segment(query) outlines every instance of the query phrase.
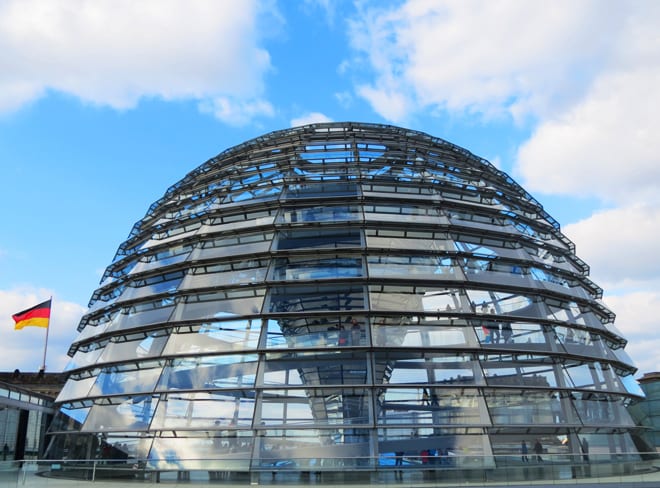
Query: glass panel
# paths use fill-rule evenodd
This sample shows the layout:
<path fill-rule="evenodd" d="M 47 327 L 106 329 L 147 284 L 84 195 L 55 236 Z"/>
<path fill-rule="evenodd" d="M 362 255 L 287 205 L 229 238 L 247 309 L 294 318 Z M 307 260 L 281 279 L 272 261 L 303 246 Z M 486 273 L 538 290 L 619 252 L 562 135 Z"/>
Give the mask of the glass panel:
<path fill-rule="evenodd" d="M 375 354 L 375 362 L 377 371 L 384 371 L 383 382 L 390 384 L 413 384 L 446 385 L 468 385 L 483 384 L 483 379 L 478 365 L 469 355 L 457 354 L 438 355 L 431 353 L 424 353 L 424 355 L 416 351 L 397 351 L 395 352 L 379 352 Z M 423 395 L 426 404 L 432 403 L 430 394 L 427 390 Z"/>
<path fill-rule="evenodd" d="M 572 408 L 571 402 L 566 401 L 562 404 L 558 393 L 552 391 L 514 390 L 505 391 L 491 390 L 486 392 L 486 401 L 494 424 L 507 425 L 512 424 L 533 425 L 566 423 L 566 412 L 570 412 Z"/>
<path fill-rule="evenodd" d="M 326 222 L 355 221 L 361 219 L 361 210 L 359 206 L 355 205 L 338 205 L 336 206 L 317 206 L 305 208 L 296 208 L 282 209 L 280 215 L 277 220 L 278 223 L 317 222 Z"/>
<path fill-rule="evenodd" d="M 152 469 L 163 470 L 203 470 L 232 471 L 248 471 L 253 442 L 252 431 L 233 431 L 219 431 L 217 435 L 177 432 L 175 437 L 158 437 L 154 439 L 153 446 L 149 454 L 148 467 Z"/>
<path fill-rule="evenodd" d="M 261 424 L 270 427 L 280 425 L 326 425 L 365 424 L 369 422 L 369 414 L 370 396 L 364 388 L 357 389 L 345 388 L 326 390 L 313 388 L 301 390 L 264 390 L 262 394 L 261 407 Z"/>
<path fill-rule="evenodd" d="M 140 261 L 131 272 L 133 274 L 141 273 L 153 269 L 160 269 L 163 267 L 182 262 L 186 260 L 193 246 L 190 244 L 180 244 L 178 245 L 174 245 L 165 249 L 158 250 L 145 256 L 141 257 Z"/>
<path fill-rule="evenodd" d="M 464 294 L 460 289 L 396 286 L 369 286 L 371 309 L 377 310 L 423 312 L 460 311 L 471 312 L 470 304 L 465 298 Z"/>
<path fill-rule="evenodd" d="M 328 229 L 324 228 L 322 229 L 286 229 L 278 232 L 277 243 L 277 249 L 283 250 L 288 249 L 315 248 L 335 248 L 360 247 L 361 243 L 360 230 L 351 228 Z"/>
<path fill-rule="evenodd" d="M 356 352 L 346 352 L 330 351 L 326 352 L 288 354 L 284 355 L 276 354 L 268 354 L 264 365 L 263 386 L 277 386 L 298 385 L 311 386 L 334 385 L 351 385 L 356 384 L 363 385 L 371 383 L 369 379 L 366 359 L 364 353 Z"/>
<path fill-rule="evenodd" d="M 242 426 L 243 427 L 251 427 L 254 410 L 254 398 L 247 398 L 244 391 L 235 391 L 180 393 L 169 394 L 160 402 L 151 425 L 151 429 L 205 429 L 212 430 L 221 428 Z"/>
<path fill-rule="evenodd" d="M 302 348 L 334 346 L 339 347 L 362 346 L 367 344 L 367 331 L 362 317 L 322 316 L 316 318 L 307 316 L 298 318 L 285 318 L 277 320 L 268 320 L 268 329 L 266 339 L 266 348 Z"/>
<path fill-rule="evenodd" d="M 96 363 L 96 361 L 104 350 L 102 347 L 98 347 L 92 350 L 88 350 L 78 349 L 78 350 L 68 364 L 65 369 L 65 371 L 72 371 L 72 370 L 86 367 Z M 89 327 L 89 329 L 96 329 L 93 327 Z"/>
<path fill-rule="evenodd" d="M 558 383 L 555 374 L 555 366 L 551 360 L 540 356 L 536 357 L 528 354 L 524 356 L 497 354 L 481 356 L 480 360 L 487 383 L 492 386 L 519 386 L 542 387 L 557 387 Z"/>
<path fill-rule="evenodd" d="M 171 390 L 206 389 L 240 387 L 250 387 L 254 386 L 257 363 L 257 358 L 256 354 L 246 355 L 208 356 L 173 359 L 171 365 L 166 367 L 158 386 L 158 390 Z"/>
<path fill-rule="evenodd" d="M 327 182 L 320 184 L 292 184 L 286 194 L 286 199 L 311 198 L 318 199 L 321 194 L 324 197 L 350 196 L 354 196 L 358 194 L 358 186 L 354 183 L 336 183 Z"/>
<path fill-rule="evenodd" d="M 491 310 L 495 310 L 495 314 L 513 316 L 519 317 L 546 318 L 545 309 L 537 302 L 535 297 L 502 292 L 468 289 L 467 293 L 473 306 L 473 310 L 478 313 L 492 313 Z"/>
<path fill-rule="evenodd" d="M 126 288 L 117 301 L 122 301 L 133 300 L 138 298 L 149 297 L 163 293 L 173 293 L 178 289 L 179 285 L 183 279 L 184 274 L 183 270 L 175 272 L 162 274 L 143 279 L 138 279 L 134 281 Z"/>
<path fill-rule="evenodd" d="M 584 388 L 593 389 L 595 388 L 595 384 L 593 372 L 588 363 L 574 363 L 572 364 L 566 363 L 565 367 L 573 386 L 576 388 Z"/>
<path fill-rule="evenodd" d="M 457 429 L 447 428 L 421 428 L 414 430 L 404 428 L 388 427 L 379 430 L 378 449 L 380 454 L 379 465 L 384 466 L 420 467 L 425 457 L 422 452 L 427 451 L 431 457 L 429 464 L 435 464 L 436 469 L 443 469 L 462 466 L 473 469 L 492 464 L 492 460 L 483 456 L 488 453 L 483 447 L 490 444 L 489 438 L 481 433 L 481 428 L 470 429 L 466 428 Z"/>
<path fill-rule="evenodd" d="M 55 416 L 49 428 L 49 432 L 66 431 L 79 431 L 81 426 L 85 422 L 90 410 L 89 406 L 82 407 L 71 404 L 64 404 L 59 407 L 58 413 Z M 84 453 L 82 456 L 74 458 L 72 459 L 85 459 L 88 453 Z"/>
<path fill-rule="evenodd" d="M 484 425 L 489 424 L 483 401 L 479 396 L 477 389 L 457 389 L 437 388 L 428 390 L 423 386 L 413 388 L 384 388 L 377 398 L 377 422 L 381 424 L 394 425 L 400 424 L 405 425 L 410 429 L 421 429 L 427 426 Z M 425 399 L 427 395 L 430 400 Z"/>
<path fill-rule="evenodd" d="M 434 318 L 406 317 L 401 325 L 387 325 L 393 318 L 381 319 L 374 327 L 374 345 L 382 347 L 450 347 L 467 346 L 474 347 L 477 343 L 473 329 L 468 327 L 466 321 L 439 320 Z"/>
<path fill-rule="evenodd" d="M 111 404 L 105 403 L 108 400 L 103 400 L 104 404 L 98 403 L 93 405 L 81 432 L 126 431 L 124 430 L 146 431 L 158 402 L 158 396 L 139 396 L 141 397 L 113 398 Z"/>
<path fill-rule="evenodd" d="M 360 257 L 337 256 L 331 257 L 315 257 L 295 257 L 279 258 L 274 260 L 271 273 L 271 279 L 278 281 L 315 280 L 319 279 L 348 278 L 363 276 L 362 261 Z"/>
<path fill-rule="evenodd" d="M 293 429 L 261 430 L 257 438 L 257 445 L 254 451 L 255 465 L 269 469 L 278 468 L 296 467 L 300 469 L 312 469 L 316 466 L 321 466 L 325 469 L 331 469 L 342 470 L 349 466 L 367 463 L 369 455 L 369 431 L 365 429 L 353 428 L 342 429 L 335 427 L 327 430 L 307 429 Z"/>
<path fill-rule="evenodd" d="M 190 260 L 204 260 L 227 256 L 228 257 L 239 255 L 250 255 L 269 251 L 273 236 L 272 232 L 259 233 L 228 235 L 223 235 L 214 239 L 202 241 L 201 246 L 194 250 Z"/>
<path fill-rule="evenodd" d="M 170 298 L 163 298 L 165 299 L 155 301 L 142 303 L 133 306 L 123 311 L 118 317 L 107 329 L 107 332 L 130 329 L 136 327 L 159 323 L 167 322 L 174 308 L 174 300 Z"/>
<path fill-rule="evenodd" d="M 168 331 L 159 330 L 155 331 L 134 334 L 116 337 L 106 346 L 99 361 L 100 363 L 129 360 L 155 357 L 159 357 L 168 338 Z"/>
<path fill-rule="evenodd" d="M 174 315 L 174 320 L 178 321 L 204 319 L 219 318 L 235 315 L 249 315 L 257 313 L 261 310 L 263 299 L 264 289 L 242 289 L 240 290 L 231 290 L 187 296 L 182 303 L 180 303 Z"/>
<path fill-rule="evenodd" d="M 264 281 L 269 262 L 265 259 L 248 259 L 240 261 L 228 262 L 196 267 L 192 268 L 184 280 L 181 289 L 186 290 L 198 288 L 207 288 L 240 284 L 258 283 Z"/>
<path fill-rule="evenodd" d="M 219 322 L 210 322 L 194 326 L 179 327 L 170 337 L 164 350 L 163 354 L 167 356 L 174 355 L 184 355 L 194 353 L 199 354 L 225 352 L 235 350 L 251 350 L 256 349 L 258 342 L 261 326 L 261 320 L 242 320 Z"/>
<path fill-rule="evenodd" d="M 392 250 L 390 249 L 407 250 L 446 251 L 452 251 L 456 250 L 455 246 L 446 233 L 440 232 L 409 230 L 373 229 L 366 229 L 367 245 L 370 248 Z"/>
<path fill-rule="evenodd" d="M 86 398 L 88 394 L 97 377 L 77 378 L 74 376 L 70 376 L 57 397 L 56 402 L 62 402 L 77 398 Z"/>
<path fill-rule="evenodd" d="M 311 284 L 303 286 L 272 287 L 268 311 L 273 312 L 304 312 L 342 310 L 365 309 L 363 286 L 349 285 L 345 284 L 336 286 L 317 286 Z"/>
<path fill-rule="evenodd" d="M 602 428 L 604 424 L 613 427 L 624 425 L 632 425 L 634 424 L 625 406 L 624 397 L 609 395 L 604 393 L 592 392 L 576 391 L 571 393 L 571 398 L 573 398 L 576 405 L 579 417 L 585 425 L 594 425 Z"/>
<path fill-rule="evenodd" d="M 162 372 L 163 361 L 152 361 L 147 363 L 133 364 L 135 363 L 113 366 L 103 369 L 99 374 L 95 383 L 89 394 L 90 396 L 105 395 L 152 392 L 156 383 Z"/>
<path fill-rule="evenodd" d="M 441 280 L 464 279 L 463 274 L 454 259 L 446 257 L 420 256 L 368 256 L 369 275 L 373 277 L 397 277 L 406 276 L 412 279 L 430 279 Z"/>
<path fill-rule="evenodd" d="M 435 206 L 413 205 L 406 204 L 396 205 L 381 204 L 371 205 L 364 205 L 365 217 L 366 221 L 382 221 L 414 223 L 430 223 L 442 225 L 450 224 L 448 220 L 441 212 L 439 208 Z"/>

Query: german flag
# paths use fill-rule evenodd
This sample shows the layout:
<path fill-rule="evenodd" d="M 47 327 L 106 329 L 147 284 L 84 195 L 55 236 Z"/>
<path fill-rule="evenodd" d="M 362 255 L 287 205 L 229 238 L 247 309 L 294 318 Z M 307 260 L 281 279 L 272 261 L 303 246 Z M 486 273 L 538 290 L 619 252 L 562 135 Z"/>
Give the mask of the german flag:
<path fill-rule="evenodd" d="M 32 326 L 48 328 L 51 308 L 51 299 L 48 300 L 33 307 L 12 315 L 12 317 L 15 322 L 15 330 L 19 330 L 27 326 Z"/>

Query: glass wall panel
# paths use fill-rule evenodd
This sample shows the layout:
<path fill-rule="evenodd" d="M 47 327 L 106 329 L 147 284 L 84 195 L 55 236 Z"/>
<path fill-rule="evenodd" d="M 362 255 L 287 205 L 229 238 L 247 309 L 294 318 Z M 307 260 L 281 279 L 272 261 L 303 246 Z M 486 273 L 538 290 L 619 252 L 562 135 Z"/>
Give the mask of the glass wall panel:
<path fill-rule="evenodd" d="M 81 348 L 76 351 L 73 357 L 66 366 L 65 371 L 71 371 L 77 369 L 86 367 L 94 364 L 104 350 L 103 347 L 97 347 L 94 349 Z M 87 327 L 91 330 L 96 329 L 93 327 Z M 98 344 L 94 345 L 98 346 Z"/>
<path fill-rule="evenodd" d="M 546 357 L 528 354 L 522 355 L 499 355 L 494 354 L 481 356 L 480 360 L 487 383 L 492 386 L 521 386 L 554 388 L 560 385 L 564 380 L 561 366 L 555 364 Z M 560 378 L 558 382 L 556 374 L 558 370 Z"/>
<path fill-rule="evenodd" d="M 200 325 L 182 326 L 175 329 L 171 335 L 162 353 L 167 356 L 175 355 L 200 354 L 226 352 L 234 350 L 251 350 L 256 348 L 259 338 L 261 326 L 261 320 L 244 319 L 234 321 L 208 322 Z"/>
<path fill-rule="evenodd" d="M 278 386 L 297 385 L 312 386 L 335 385 L 366 385 L 371 383 L 368 370 L 365 352 L 347 352 L 340 353 L 330 350 L 326 352 L 293 353 L 283 354 L 271 353 L 267 355 L 263 367 L 263 377 L 262 381 L 264 386 Z"/>
<path fill-rule="evenodd" d="M 402 388 L 388 388 L 383 389 L 378 395 L 377 402 L 377 423 L 383 425 L 400 425 L 420 429 L 428 426 L 485 425 L 489 424 L 485 406 L 476 389 L 448 388 L 443 387 L 431 388 L 420 387 Z"/>
<path fill-rule="evenodd" d="M 634 424 L 625 406 L 624 398 L 617 395 L 610 395 L 605 393 L 582 391 L 575 391 L 570 394 L 576 406 L 579 417 L 583 424 L 596 426 L 605 425 L 609 426 L 613 428 L 617 426 Z"/>
<path fill-rule="evenodd" d="M 449 223 L 447 219 L 441 212 L 439 208 L 435 206 L 415 205 L 403 203 L 399 205 L 393 204 L 365 204 L 364 209 L 366 222 L 383 221 L 391 222 L 422 223 L 441 225 L 445 225 Z"/>
<path fill-rule="evenodd" d="M 366 229 L 367 247 L 373 249 L 399 250 L 412 251 L 422 250 L 423 251 L 452 251 L 456 250 L 455 245 L 446 232 L 434 231 L 427 231 L 407 229 L 394 229 L 379 228 L 375 229 Z"/>
<path fill-rule="evenodd" d="M 174 320 L 179 321 L 230 317 L 233 315 L 249 315 L 258 313 L 261 309 L 265 290 L 261 289 L 251 289 L 242 289 L 230 290 L 186 296 L 183 301 L 179 304 L 174 314 Z"/>
<path fill-rule="evenodd" d="M 49 432 L 69 431 L 79 431 L 81 426 L 85 421 L 89 413 L 91 406 L 91 401 L 85 402 L 65 403 L 61 405 L 58 412 L 54 417 L 52 422 L 49 428 Z M 72 459 L 84 459 L 87 453 L 84 453 L 82 457 L 76 458 Z"/>
<path fill-rule="evenodd" d="M 190 258 L 197 261 L 204 260 L 241 255 L 251 255 L 268 252 L 270 247 L 273 236 L 273 232 L 261 232 L 257 233 L 250 233 L 229 235 L 225 234 L 217 237 L 202 241 L 192 254 Z"/>
<path fill-rule="evenodd" d="M 442 256 L 369 256 L 367 259 L 370 277 L 389 277 L 393 278 L 405 276 L 409 279 L 423 279 L 446 280 L 464 279 L 463 273 L 457 265 L 455 259 Z"/>
<path fill-rule="evenodd" d="M 201 288 L 208 288 L 240 284 L 259 283 L 264 281 L 269 262 L 267 259 L 247 259 L 243 260 L 209 264 L 191 268 L 188 274 L 181 285 L 181 290 L 187 290 Z"/>
<path fill-rule="evenodd" d="M 96 378 L 92 376 L 88 377 L 77 377 L 76 375 L 72 375 L 66 383 L 58 395 L 56 401 L 59 402 L 64 402 L 72 399 L 81 398 L 86 398 L 96 380 Z"/>
<path fill-rule="evenodd" d="M 517 317 L 546 318 L 545 309 L 537 297 L 529 295 L 522 295 L 513 293 L 468 289 L 467 294 L 473 306 L 474 311 L 478 313 L 507 315 Z"/>
<path fill-rule="evenodd" d="M 362 259 L 358 256 L 292 256 L 275 259 L 271 268 L 270 280 L 281 281 L 312 280 L 327 279 L 350 278 L 360 277 L 364 275 L 362 263 Z"/>
<path fill-rule="evenodd" d="M 375 362 L 377 370 L 383 369 L 387 371 L 387 384 L 420 384 L 441 385 L 463 385 L 470 386 L 483 383 L 483 378 L 478 363 L 472 360 L 471 356 L 466 354 L 452 354 L 442 355 L 435 353 L 426 353 L 422 355 L 417 351 L 398 351 L 394 352 L 375 352 Z M 424 397 L 425 403 L 431 403 L 431 398 L 428 390 Z"/>
<path fill-rule="evenodd" d="M 404 467 L 419 467 L 424 458 L 423 451 L 432 452 L 433 456 L 429 462 L 433 469 L 448 469 L 460 467 L 474 468 L 492 466 L 492 459 L 488 459 L 490 441 L 480 428 L 466 428 L 454 429 L 445 427 L 432 429 L 423 426 L 415 430 L 392 427 L 378 429 L 378 437 L 379 465 L 384 466 L 392 466 L 398 463 Z"/>
<path fill-rule="evenodd" d="M 361 247 L 361 233 L 359 229 L 352 228 L 306 229 L 293 229 L 282 229 L 278 231 L 276 242 L 276 249 L 283 250 L 287 250 L 309 248 L 313 249 Z"/>
<path fill-rule="evenodd" d="M 158 385 L 158 390 L 177 390 L 254 387 L 258 358 L 256 354 L 240 355 L 207 356 L 180 358 L 172 360 L 170 365 L 166 366 L 162 377 Z"/>
<path fill-rule="evenodd" d="M 98 375 L 95 383 L 89 394 L 90 396 L 123 394 L 152 392 L 163 370 L 164 360 L 153 361 L 153 360 L 148 362 L 120 364 L 102 369 Z"/>
<path fill-rule="evenodd" d="M 355 316 L 323 316 L 315 317 L 305 316 L 307 317 L 285 318 L 277 320 L 272 319 L 267 321 L 266 348 L 297 348 L 338 347 L 365 346 L 368 341 L 368 331 L 363 317 Z"/>
<path fill-rule="evenodd" d="M 151 425 L 151 429 L 190 429 L 213 430 L 230 427 L 251 427 L 254 410 L 255 399 L 246 395 L 241 389 L 232 391 L 198 392 L 189 393 L 181 392 L 167 394 L 161 400 L 157 408 Z"/>
<path fill-rule="evenodd" d="M 329 205 L 325 206 L 316 206 L 304 208 L 283 208 L 277 219 L 276 223 L 293 223 L 326 222 L 331 222 L 354 221 L 361 220 L 362 216 L 361 208 L 356 205 L 340 205 L 332 206 Z"/>
<path fill-rule="evenodd" d="M 257 445 L 254 452 L 254 466 L 269 469 L 280 467 L 295 467 L 301 470 L 307 470 L 319 467 L 329 470 L 342 470 L 348 467 L 359 465 L 364 466 L 368 465 L 369 453 L 369 430 L 356 428 L 343 428 L 332 427 L 327 429 L 284 429 L 262 430 L 256 439 Z"/>
<path fill-rule="evenodd" d="M 559 393 L 553 391 L 531 390 L 487 390 L 485 394 L 488 407 L 494 425 L 524 424 L 522 425 L 563 424 L 573 416 L 571 401 L 562 403 Z"/>
<path fill-rule="evenodd" d="M 165 298 L 158 300 L 139 303 L 123 310 L 106 330 L 108 332 L 113 331 L 124 330 L 154 324 L 167 322 L 174 309 L 174 300 L 171 298 Z"/>
<path fill-rule="evenodd" d="M 295 184 L 289 185 L 286 195 L 286 199 L 303 199 L 308 198 L 317 199 L 320 197 L 353 197 L 359 193 L 359 188 L 357 184 L 353 182 L 323 182 L 325 183 L 307 184 Z"/>
<path fill-rule="evenodd" d="M 454 326 L 447 321 L 446 325 L 433 319 L 426 320 L 422 317 L 421 320 L 405 322 L 399 325 L 387 325 L 375 324 L 373 335 L 374 345 L 380 347 L 412 347 L 416 348 L 423 347 L 445 347 L 449 348 L 463 346 L 476 346 L 477 342 L 473 329 L 459 322 Z"/>
<path fill-rule="evenodd" d="M 154 250 L 140 257 L 139 263 L 131 270 L 131 274 L 136 274 L 146 272 L 155 269 L 160 269 L 165 266 L 168 266 L 182 262 L 186 260 L 194 246 L 193 244 L 188 243 L 184 244 L 177 244 L 163 248 Z"/>
<path fill-rule="evenodd" d="M 357 389 L 345 388 L 330 389 L 306 388 L 307 389 L 263 390 L 261 396 L 261 404 L 260 423 L 270 428 L 278 425 L 297 426 L 307 425 L 312 426 L 318 426 L 354 424 L 365 424 L 370 422 L 370 396 L 364 388 Z"/>
<path fill-rule="evenodd" d="M 168 339 L 168 330 L 160 330 L 143 332 L 120 336 L 115 336 L 111 342 L 104 348 L 103 353 L 97 362 L 101 363 L 130 360 L 145 358 L 157 357 L 161 355 L 164 346 Z"/>
<path fill-rule="evenodd" d="M 268 312 L 306 312 L 340 310 L 365 309 L 365 304 L 363 287 L 359 285 L 352 285 L 344 284 L 335 286 L 329 285 L 317 285 L 310 284 L 306 285 L 275 286 L 271 288 L 268 306 Z"/>
<path fill-rule="evenodd" d="M 373 286 L 369 286 L 371 309 L 400 312 L 430 312 L 455 311 L 470 312 L 471 308 L 462 290 L 458 289 L 403 286 Z"/>
<path fill-rule="evenodd" d="M 173 293 L 177 290 L 183 279 L 184 271 L 177 271 L 144 278 L 137 278 L 130 283 L 130 285 L 126 287 L 121 295 L 116 302 L 122 302 L 139 298 L 148 297 L 164 293 Z"/>
<path fill-rule="evenodd" d="M 247 471 L 250 465 L 250 456 L 253 446 L 252 431 L 240 431 L 220 432 L 216 435 L 204 432 L 192 432 L 178 431 L 174 437 L 156 437 L 148 457 L 148 468 L 159 470 L 173 470 L 177 471 L 194 470 L 203 470 L 227 472 L 234 471 Z"/>
<path fill-rule="evenodd" d="M 148 427 L 155 409 L 158 404 L 158 396 L 145 395 L 138 397 L 117 397 L 110 399 L 99 399 L 92 407 L 82 428 L 82 432 L 128 431 L 132 430 L 139 431 L 145 431 Z"/>

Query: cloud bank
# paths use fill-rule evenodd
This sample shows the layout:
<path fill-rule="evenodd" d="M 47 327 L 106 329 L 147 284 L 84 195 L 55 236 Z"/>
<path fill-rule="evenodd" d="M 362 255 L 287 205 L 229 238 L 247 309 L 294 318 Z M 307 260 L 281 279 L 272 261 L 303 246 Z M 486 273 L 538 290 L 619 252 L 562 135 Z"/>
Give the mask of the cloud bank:
<path fill-rule="evenodd" d="M 273 24 L 279 22 L 271 4 L 249 0 L 238 2 L 223 2 L 160 0 L 67 0 L 59 2 L 45 2 L 38 0 L 7 0 L 0 5 L 0 113 L 15 110 L 53 90 L 75 96 L 86 102 L 119 109 L 131 109 L 143 98 L 208 101 L 214 105 L 249 108 L 248 115 L 233 109 L 219 109 L 211 112 L 223 121 L 240 124 L 248 117 L 272 115 L 272 108 L 264 98 L 264 76 L 271 68 L 270 55 L 260 44 L 259 18 L 267 15 Z"/>

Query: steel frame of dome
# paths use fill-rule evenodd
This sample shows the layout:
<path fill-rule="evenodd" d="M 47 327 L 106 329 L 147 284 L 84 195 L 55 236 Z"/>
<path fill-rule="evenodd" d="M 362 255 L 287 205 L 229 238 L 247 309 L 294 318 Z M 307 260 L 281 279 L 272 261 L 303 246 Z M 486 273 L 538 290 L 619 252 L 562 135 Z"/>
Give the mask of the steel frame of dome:
<path fill-rule="evenodd" d="M 258 471 L 363 469 L 369 471 L 398 465 L 421 466 L 435 453 L 436 470 L 449 463 L 491 467 L 520 459 L 520 443 L 542 442 L 545 455 L 576 455 L 586 439 L 603 461 L 635 450 L 631 435 L 635 427 L 624 406 L 641 394 L 631 374 L 636 370 L 624 351 L 625 340 L 613 325 L 614 316 L 600 301 L 602 290 L 588 279 L 589 270 L 558 225 L 524 189 L 490 163 L 451 143 L 419 132 L 390 126 L 359 123 L 326 123 L 273 132 L 222 152 L 174 184 L 134 227 L 107 270 L 78 328 L 80 334 L 70 348 L 69 377 L 56 402 L 60 410 L 51 427 L 50 458 L 133 457 L 158 470 Z"/>

